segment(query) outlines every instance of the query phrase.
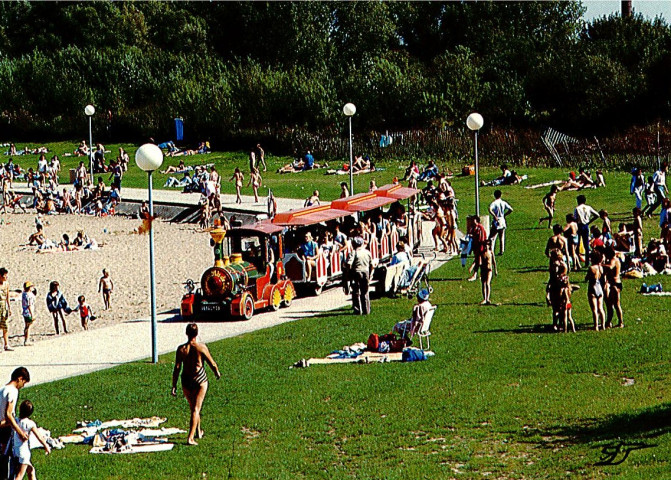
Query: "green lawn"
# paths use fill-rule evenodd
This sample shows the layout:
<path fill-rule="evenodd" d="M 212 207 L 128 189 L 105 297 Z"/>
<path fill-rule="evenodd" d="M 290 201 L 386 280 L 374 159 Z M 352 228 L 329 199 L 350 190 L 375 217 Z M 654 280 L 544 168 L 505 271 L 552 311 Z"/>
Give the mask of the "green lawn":
<path fill-rule="evenodd" d="M 432 274 L 433 302 L 439 306 L 432 330 L 433 359 L 418 364 L 334 365 L 288 370 L 288 366 L 302 358 L 321 357 L 345 345 L 365 340 L 371 332 L 383 333 L 410 312 L 413 300 L 375 299 L 371 316 L 362 318 L 341 310 L 209 345 L 225 376 L 212 384 L 204 411 L 205 437 L 198 448 L 187 447 L 182 434 L 174 451 L 147 455 L 93 456 L 85 446 L 71 446 L 48 457 L 35 453 L 35 464 L 41 478 L 159 479 L 244 478 L 292 479 L 397 478 L 668 478 L 671 467 L 671 412 L 668 338 L 671 334 L 669 298 L 643 297 L 636 293 L 643 280 L 626 280 L 622 300 L 627 328 L 593 333 L 582 274 L 571 273 L 572 281 L 584 287 L 573 295 L 574 314 L 580 331 L 575 334 L 550 334 L 546 329 L 551 314 L 544 301 L 546 229 L 532 228 L 542 213 L 540 199 L 548 189 L 531 190 L 513 185 L 502 190 L 515 211 L 509 219 L 507 254 L 499 258 L 499 276 L 494 279 L 492 299 L 499 307 L 480 307 L 480 284 L 465 282 L 467 274 L 456 259 Z M 70 432 L 77 420 L 159 415 L 169 417 L 168 426 L 187 426 L 186 401 L 169 396 L 173 356 L 168 355 L 157 365 L 139 363 L 24 390 L 20 396 L 36 403 L 35 421 L 58 435 Z M 585 191 L 590 205 L 608 209 L 616 224 L 633 205 L 626 173 L 606 173 L 607 189 Z M 473 209 L 473 178 L 454 178 L 462 221 Z M 268 176 L 281 192 L 299 197 L 297 176 Z M 565 176 L 565 170 L 522 170 L 535 183 Z M 576 192 L 560 192 L 557 202 L 558 219 L 574 208 Z M 335 179 L 310 172 L 299 178 L 312 188 L 313 182 Z M 244 164 L 243 154 L 220 157 L 222 163 Z M 492 198 L 492 187 L 481 189 L 483 211 Z M 396 174 L 398 164 L 390 162 L 379 183 Z M 657 234 L 656 221 L 645 221 L 646 236 Z M 670 286 L 665 276 L 645 280 Z M 484 169 L 483 177 L 494 177 L 495 169 Z M 623 378 L 634 379 L 634 385 L 626 386 Z"/>

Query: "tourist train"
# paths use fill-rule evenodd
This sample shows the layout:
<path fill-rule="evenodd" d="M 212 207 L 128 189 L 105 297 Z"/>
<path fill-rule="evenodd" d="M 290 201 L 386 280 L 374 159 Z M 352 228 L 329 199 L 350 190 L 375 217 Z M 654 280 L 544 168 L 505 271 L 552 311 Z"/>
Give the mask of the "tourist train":
<path fill-rule="evenodd" d="M 278 213 L 273 218 L 225 230 L 218 226 L 209 230 L 216 263 L 202 274 L 199 287 L 191 280 L 186 282 L 187 291 L 181 302 L 181 314 L 184 318 L 207 317 L 214 319 L 249 319 L 260 309 L 276 310 L 284 306 L 289 306 L 297 295 L 320 294 L 324 288 L 342 282 L 346 260 L 352 249 L 350 241 L 343 246 L 332 242 L 328 248 L 320 248 L 310 276 L 306 258 L 298 253 L 301 241 L 309 231 L 315 238 L 338 225 L 341 231 L 349 232 L 364 218 L 383 215 L 383 207 L 391 207 L 385 215 L 394 217 L 397 221 L 389 221 L 389 226 L 368 238 L 367 246 L 373 258 L 372 284 L 378 293 L 384 293 L 389 284 L 385 280 L 388 264 L 400 240 L 404 238 L 413 249 L 418 246 L 421 236 L 421 220 L 408 200 L 408 212 L 400 201 L 412 199 L 420 191 L 398 185 L 386 185 L 372 192 L 358 194 L 319 205 Z"/>

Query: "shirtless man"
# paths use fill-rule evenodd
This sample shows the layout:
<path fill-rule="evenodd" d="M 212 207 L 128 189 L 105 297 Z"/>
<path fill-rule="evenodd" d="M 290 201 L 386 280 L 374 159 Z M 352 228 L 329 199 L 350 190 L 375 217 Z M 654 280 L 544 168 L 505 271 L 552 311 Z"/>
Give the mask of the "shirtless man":
<path fill-rule="evenodd" d="M 622 328 L 624 327 L 621 303 L 622 280 L 621 279 L 621 263 L 613 248 L 607 247 L 605 254 L 605 262 L 603 266 L 603 270 L 606 281 L 605 303 L 606 303 L 607 316 L 606 327 L 611 329 L 612 325 L 613 311 L 617 315 L 618 321 L 618 327 Z"/>
<path fill-rule="evenodd" d="M 566 239 L 563 235 L 564 231 L 560 224 L 555 224 L 553 227 L 553 235 L 548 239 L 545 250 L 545 255 L 549 258 L 551 249 L 558 249 L 564 257 L 566 262 L 570 258 L 569 255 L 568 243 Z"/>
<path fill-rule="evenodd" d="M 114 285 L 112 280 L 107 269 L 102 269 L 102 276 L 99 281 L 98 291 L 102 294 L 104 305 L 105 310 L 108 310 L 110 307 L 110 302 L 111 292 L 113 291 Z"/>
<path fill-rule="evenodd" d="M 222 376 L 206 345 L 197 342 L 198 328 L 194 322 L 186 326 L 187 343 L 177 347 L 175 365 L 172 378 L 172 395 L 177 396 L 177 381 L 181 374 L 182 391 L 189 404 L 191 413 L 190 422 L 190 428 L 187 441 L 188 445 L 198 445 L 194 437 L 202 438 L 201 417 L 200 413 L 208 388 L 208 381 L 204 365 L 206 362 L 214 372 L 217 379 Z"/>

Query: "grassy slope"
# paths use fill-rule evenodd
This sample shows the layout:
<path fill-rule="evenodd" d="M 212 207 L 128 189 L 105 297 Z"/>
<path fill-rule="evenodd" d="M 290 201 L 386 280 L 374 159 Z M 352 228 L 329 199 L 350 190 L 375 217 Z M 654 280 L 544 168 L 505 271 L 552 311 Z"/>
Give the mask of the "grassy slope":
<path fill-rule="evenodd" d="M 540 201 L 545 189 L 531 191 L 515 186 L 504 188 L 504 196 L 513 206 L 506 255 L 499 259 L 500 276 L 494 279 L 492 298 L 500 307 L 478 307 L 480 283 L 463 282 L 466 274 L 455 260 L 433 274 L 434 302 L 440 306 L 434 322 L 432 344 L 437 356 L 420 364 L 317 366 L 304 370 L 288 370 L 286 366 L 303 357 L 322 356 L 341 346 L 366 339 L 370 332 L 386 332 L 395 321 L 410 313 L 411 299 L 375 300 L 372 315 L 363 319 L 340 311 L 209 345 L 225 374 L 225 380 L 212 384 L 204 413 L 206 436 L 197 449 L 180 444 L 171 452 L 142 456 L 109 457 L 88 455 L 86 446 L 71 446 L 47 459 L 37 452 L 34 460 L 41 478 L 451 478 L 522 478 L 561 478 L 570 473 L 580 478 L 662 478 L 668 474 L 671 450 L 668 357 L 669 299 L 644 297 L 635 293 L 642 282 L 626 280 L 623 299 L 627 329 L 596 333 L 585 329 L 592 323 L 581 275 L 572 273 L 572 280 L 583 286 L 574 296 L 574 315 L 581 330 L 575 335 L 547 334 L 542 327 L 551 317 L 543 297 L 545 279 L 543 250 L 548 230 L 531 228 L 541 212 Z M 170 426 L 186 426 L 186 402 L 169 397 L 172 356 L 164 356 L 158 366 L 140 363 L 29 389 L 21 395 L 36 402 L 36 421 L 60 435 L 69 432 L 79 419 L 167 415 Z M 608 189 L 586 192 L 589 204 L 616 214 L 632 207 L 625 174 L 607 175 Z M 473 209 L 472 178 L 458 178 L 453 182 L 462 201 L 459 206 L 462 217 Z M 562 192 L 558 198 L 558 216 L 573 210 L 576 192 Z M 530 170 L 533 182 L 564 176 L 560 170 Z M 608 452 L 614 452 L 613 465 L 598 465 Z M 481 189 L 483 206 L 490 201 L 492 188 Z M 658 233 L 653 221 L 646 221 L 646 236 Z M 623 386 L 623 377 L 636 379 L 634 386 Z M 494 176 L 494 170 L 485 170 L 484 177 Z"/>

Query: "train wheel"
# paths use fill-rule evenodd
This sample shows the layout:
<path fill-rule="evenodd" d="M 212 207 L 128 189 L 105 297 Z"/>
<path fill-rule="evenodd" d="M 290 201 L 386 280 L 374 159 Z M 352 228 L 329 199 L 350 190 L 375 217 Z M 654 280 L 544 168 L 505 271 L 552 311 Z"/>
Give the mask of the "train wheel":
<path fill-rule="evenodd" d="M 282 302 L 282 296 L 280 291 L 278 287 L 274 287 L 270 295 L 270 306 L 273 311 L 277 311 L 280 307 Z"/>
<path fill-rule="evenodd" d="M 254 312 L 254 301 L 251 295 L 245 295 L 243 306 L 242 304 L 242 315 L 246 320 L 250 320 L 253 316 Z"/>
<path fill-rule="evenodd" d="M 296 295 L 296 292 L 294 286 L 290 283 L 286 285 L 286 286 L 283 299 L 285 307 L 289 307 L 292 303 Z"/>

